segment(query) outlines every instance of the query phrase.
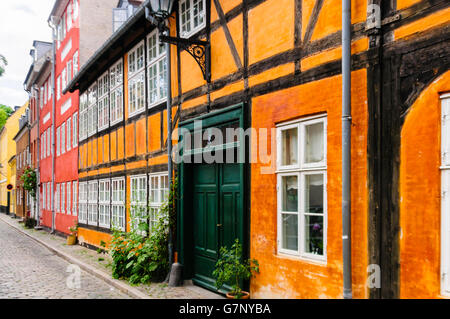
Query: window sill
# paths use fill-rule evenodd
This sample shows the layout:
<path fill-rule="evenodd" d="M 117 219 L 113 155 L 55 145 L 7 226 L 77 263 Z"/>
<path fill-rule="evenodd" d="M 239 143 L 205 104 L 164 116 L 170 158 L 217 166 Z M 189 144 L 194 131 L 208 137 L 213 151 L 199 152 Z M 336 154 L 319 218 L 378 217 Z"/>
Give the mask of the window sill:
<path fill-rule="evenodd" d="M 275 256 L 278 258 L 283 259 L 289 259 L 295 261 L 302 262 L 319 266 L 327 266 L 327 262 L 326 258 L 322 259 L 317 259 L 303 255 L 297 255 L 289 254 L 285 252 L 281 252 L 279 250 Z"/>

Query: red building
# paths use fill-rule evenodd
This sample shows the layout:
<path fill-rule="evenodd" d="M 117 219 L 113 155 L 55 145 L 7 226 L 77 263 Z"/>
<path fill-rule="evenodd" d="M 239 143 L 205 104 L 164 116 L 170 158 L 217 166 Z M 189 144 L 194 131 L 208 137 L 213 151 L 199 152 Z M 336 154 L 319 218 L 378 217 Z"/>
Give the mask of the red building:
<path fill-rule="evenodd" d="M 53 30 L 53 71 L 41 87 L 40 92 L 44 102 L 41 104 L 40 129 L 41 142 L 40 193 L 42 199 L 41 222 L 43 226 L 61 233 L 69 233 L 69 227 L 74 225 L 77 221 L 78 207 L 77 203 L 78 193 L 78 110 L 79 96 L 78 92 L 62 94 L 64 89 L 78 71 L 80 67 L 112 32 L 112 8 L 117 5 L 116 1 L 102 0 L 56 0 L 49 17 L 49 22 Z"/>

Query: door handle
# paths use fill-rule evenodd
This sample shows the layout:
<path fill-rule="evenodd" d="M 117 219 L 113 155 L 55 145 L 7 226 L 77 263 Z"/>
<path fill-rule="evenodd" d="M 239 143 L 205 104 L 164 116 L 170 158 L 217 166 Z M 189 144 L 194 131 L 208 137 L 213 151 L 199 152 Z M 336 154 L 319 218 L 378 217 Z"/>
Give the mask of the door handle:
<path fill-rule="evenodd" d="M 215 225 L 218 227 L 222 227 L 224 225 L 220 224 Z"/>

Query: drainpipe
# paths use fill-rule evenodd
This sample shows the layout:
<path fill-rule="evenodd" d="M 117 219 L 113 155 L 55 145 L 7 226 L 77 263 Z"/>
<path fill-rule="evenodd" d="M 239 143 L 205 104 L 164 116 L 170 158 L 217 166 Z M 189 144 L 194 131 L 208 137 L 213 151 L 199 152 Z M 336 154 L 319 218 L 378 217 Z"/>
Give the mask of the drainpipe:
<path fill-rule="evenodd" d="M 346 299 L 352 299 L 352 284 L 351 261 L 351 119 L 351 28 L 351 0 L 342 0 L 342 230 L 343 252 L 343 297 Z"/>
<path fill-rule="evenodd" d="M 48 24 L 52 30 L 52 68 L 51 72 L 52 82 L 52 112 L 51 116 L 52 124 L 51 128 L 52 140 L 51 139 L 52 147 L 52 178 L 51 191 L 52 213 L 52 224 L 51 233 L 55 233 L 55 170 L 56 143 L 55 132 L 55 113 L 56 105 L 55 82 L 55 78 L 56 52 L 56 25 L 54 21 L 57 17 L 52 16 L 48 23 Z"/>

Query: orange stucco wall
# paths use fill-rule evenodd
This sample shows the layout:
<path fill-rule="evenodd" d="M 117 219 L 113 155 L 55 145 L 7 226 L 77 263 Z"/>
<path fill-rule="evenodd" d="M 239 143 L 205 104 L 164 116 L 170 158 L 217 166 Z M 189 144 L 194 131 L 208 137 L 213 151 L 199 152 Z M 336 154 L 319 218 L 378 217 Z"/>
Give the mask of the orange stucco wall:
<path fill-rule="evenodd" d="M 341 75 L 329 78 L 254 98 L 252 104 L 252 128 L 274 128 L 276 123 L 326 112 L 328 121 L 327 148 L 327 203 L 328 217 L 327 264 L 316 263 L 277 254 L 277 209 L 276 174 L 260 174 L 261 167 L 267 164 L 252 163 L 251 172 L 251 256 L 260 262 L 260 273 L 251 282 L 252 298 L 342 298 L 341 174 Z M 355 298 L 366 298 L 367 294 L 365 286 L 367 261 L 367 155 L 367 127 L 366 69 L 352 72 L 352 114 L 353 118 L 352 135 L 352 250 L 353 292 Z"/>
<path fill-rule="evenodd" d="M 400 177 L 400 224 L 401 228 L 400 237 L 400 290 L 401 298 L 435 298 L 440 296 L 440 225 L 441 218 L 440 203 L 440 129 L 441 105 L 439 97 L 439 92 L 450 90 L 450 72 L 447 72 L 432 83 L 420 96 L 412 106 L 405 120 L 401 134 Z"/>

